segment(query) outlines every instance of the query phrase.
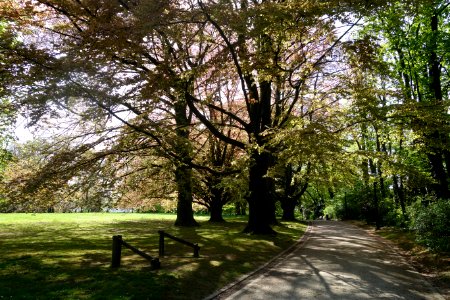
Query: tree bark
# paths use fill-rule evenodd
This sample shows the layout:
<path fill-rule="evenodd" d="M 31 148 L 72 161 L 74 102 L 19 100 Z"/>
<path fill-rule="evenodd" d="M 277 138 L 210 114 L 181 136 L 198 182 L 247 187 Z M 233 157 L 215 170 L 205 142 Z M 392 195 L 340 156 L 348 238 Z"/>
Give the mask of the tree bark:
<path fill-rule="evenodd" d="M 382 162 L 379 159 L 377 162 L 377 173 L 379 180 L 381 196 L 382 200 L 386 198 L 386 191 L 383 174 Z M 380 140 L 380 136 L 379 133 L 378 128 L 374 127 L 376 136 L 376 149 L 378 153 L 384 152 L 387 153 L 384 143 L 382 147 Z"/>
<path fill-rule="evenodd" d="M 267 129 L 271 127 L 271 99 L 272 95 L 271 88 L 272 83 L 268 81 L 263 81 L 259 83 L 259 91 L 253 79 L 248 75 L 247 80 L 250 98 L 255 100 L 248 104 L 248 110 L 250 119 L 251 129 L 250 135 L 262 150 L 252 150 L 251 157 L 251 164 L 249 172 L 249 195 L 247 199 L 249 206 L 249 220 L 244 232 L 256 234 L 273 234 L 276 232 L 270 227 L 276 220 L 275 214 L 274 187 L 270 179 L 266 177 L 269 169 L 274 159 L 273 155 L 268 148 L 264 149 L 266 145 L 265 138 L 262 134 Z"/>
<path fill-rule="evenodd" d="M 396 203 L 397 205 L 399 204 L 401 208 L 403 217 L 404 216 L 406 216 L 405 195 L 404 197 L 403 185 L 401 184 L 399 184 L 399 180 L 397 176 L 397 175 L 394 174 L 392 177 L 393 181 L 393 186 Z M 401 175 L 400 177 L 400 181 L 402 181 Z"/>
<path fill-rule="evenodd" d="M 376 228 L 378 231 L 381 227 L 380 217 L 379 210 L 379 202 L 377 188 L 377 182 L 374 182 L 373 185 L 373 191 L 374 209 L 374 213 Z"/>
<path fill-rule="evenodd" d="M 266 152 L 259 153 L 257 150 L 254 150 L 251 156 L 252 161 L 249 174 L 249 189 L 250 193 L 247 199 L 249 206 L 249 216 L 248 223 L 244 231 L 245 233 L 262 234 L 272 234 L 276 233 L 271 227 L 273 205 L 271 204 L 272 198 L 270 195 L 270 189 L 267 185 L 266 179 L 265 177 L 269 168 L 270 158 L 270 154 Z"/>
<path fill-rule="evenodd" d="M 431 186 L 435 192 L 437 197 L 445 199 L 449 198 L 449 191 L 448 186 L 447 175 L 444 168 L 442 160 L 442 156 L 438 153 L 428 153 L 427 156 L 430 162 L 432 175 L 436 182 Z"/>
<path fill-rule="evenodd" d="M 285 167 L 283 179 L 284 183 L 283 194 L 280 199 L 281 207 L 283 211 L 282 220 L 291 221 L 295 221 L 295 208 L 296 204 L 297 204 L 295 200 L 292 196 L 293 190 L 291 183 L 293 178 L 293 173 L 292 165 L 288 163 Z"/>
<path fill-rule="evenodd" d="M 175 153 L 181 158 L 181 162 L 178 162 L 175 170 L 175 177 L 178 191 L 177 208 L 177 217 L 175 223 L 176 226 L 185 226 L 187 227 L 200 225 L 194 220 L 192 205 L 193 201 L 192 174 L 192 169 L 188 165 L 182 162 L 188 162 L 191 160 L 189 134 L 190 121 L 187 115 L 187 104 L 183 99 L 179 99 L 174 105 L 175 117 L 177 127 L 176 129 L 177 141 L 175 141 Z"/>
<path fill-rule="evenodd" d="M 294 181 L 292 186 L 292 181 L 294 174 L 293 170 L 291 165 L 286 166 L 284 178 L 284 193 L 280 200 L 282 209 L 283 211 L 282 220 L 291 221 L 295 221 L 295 207 L 299 204 L 299 200 L 303 195 L 306 191 L 309 185 L 308 178 L 310 171 L 310 162 L 307 165 L 306 177 L 304 183 L 300 184 L 298 181 Z"/>
<path fill-rule="evenodd" d="M 218 186 L 220 182 L 220 178 L 213 175 L 211 175 L 208 180 L 209 190 L 211 194 L 209 201 L 209 207 L 210 217 L 209 222 L 225 222 L 222 215 L 223 207 L 228 201 L 226 193 L 223 188 Z"/>
<path fill-rule="evenodd" d="M 225 221 L 222 215 L 223 207 L 223 201 L 222 203 L 221 199 L 216 199 L 212 201 L 211 201 L 209 209 L 210 209 L 210 217 L 209 222 L 225 222 Z"/>
<path fill-rule="evenodd" d="M 281 202 L 281 206 L 283 211 L 282 218 L 282 220 L 287 221 L 296 221 L 295 214 L 295 208 L 297 204 L 297 203 L 295 200 L 295 199 L 288 198 Z"/>
<path fill-rule="evenodd" d="M 441 78 L 441 66 L 437 51 L 438 46 L 437 42 L 439 30 L 439 18 L 438 13 L 436 10 L 431 17 L 430 23 L 432 34 L 429 46 L 430 53 L 428 65 L 429 69 L 429 90 L 431 99 L 431 103 L 438 105 L 442 105 L 443 97 Z M 442 149 L 438 146 L 431 146 L 427 145 L 431 148 L 427 155 L 430 162 L 432 174 L 436 182 L 433 186 L 437 197 L 446 199 L 450 198 L 450 192 L 448 186 L 448 178 L 444 166 L 444 158 Z M 432 131 L 427 137 L 428 142 L 432 144 L 438 141 L 443 144 L 439 146 L 447 146 L 446 143 L 448 139 L 440 130 L 444 125 L 438 119 L 438 123 L 432 122 L 430 130 Z"/>
<path fill-rule="evenodd" d="M 185 226 L 183 227 L 197 226 L 199 225 L 195 220 L 193 216 L 192 201 L 193 203 L 192 188 L 192 169 L 186 166 L 177 166 L 175 171 L 175 175 L 178 192 L 177 211 L 177 217 L 175 223 L 176 226 Z"/>
<path fill-rule="evenodd" d="M 367 189 L 369 186 L 369 171 L 368 160 L 363 158 L 360 165 L 364 184 Z M 358 145 L 358 149 L 361 151 L 366 151 L 367 135 L 367 124 L 362 124 L 361 127 L 361 141 Z"/>

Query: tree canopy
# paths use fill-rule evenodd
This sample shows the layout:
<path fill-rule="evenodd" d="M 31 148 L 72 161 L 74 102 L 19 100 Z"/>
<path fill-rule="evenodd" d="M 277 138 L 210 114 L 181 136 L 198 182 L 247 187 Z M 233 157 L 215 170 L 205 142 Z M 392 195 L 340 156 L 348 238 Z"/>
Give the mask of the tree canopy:
<path fill-rule="evenodd" d="M 57 176 L 60 180 L 52 189 L 68 185 L 95 186 L 115 190 L 117 199 L 125 198 L 137 205 L 148 200 L 176 194 L 177 225 L 195 226 L 192 203 L 204 205 L 212 214 L 211 220 L 221 221 L 223 205 L 244 200 L 248 203 L 249 219 L 246 232 L 271 234 L 279 204 L 285 219 L 294 219 L 296 206 L 316 217 L 324 213 L 324 207 L 345 207 L 345 216 L 350 216 L 349 204 L 357 215 L 380 222 L 383 216 L 399 206 L 404 216 L 414 196 L 432 194 L 441 199 L 449 199 L 448 100 L 447 45 L 449 4 L 444 1 L 246 1 L 157 1 L 93 1 L 13 0 L 2 9 L 3 34 L 16 37 L 20 43 L 1 44 L 5 78 L 2 93 L 36 124 L 56 121 L 58 126 L 67 125 L 64 134 L 54 140 L 44 164 L 27 179 L 37 191 Z M 346 195 L 356 195 L 351 201 Z"/>

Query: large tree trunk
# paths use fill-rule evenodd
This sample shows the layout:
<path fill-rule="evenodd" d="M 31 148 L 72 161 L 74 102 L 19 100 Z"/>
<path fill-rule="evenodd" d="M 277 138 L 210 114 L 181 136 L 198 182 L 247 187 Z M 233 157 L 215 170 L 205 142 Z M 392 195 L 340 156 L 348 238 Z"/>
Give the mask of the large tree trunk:
<path fill-rule="evenodd" d="M 369 186 L 369 172 L 368 159 L 363 158 L 360 165 L 364 184 L 367 189 Z M 367 136 L 367 124 L 362 123 L 364 124 L 361 124 L 361 142 L 358 142 L 358 148 L 361 152 L 366 150 Z"/>
<path fill-rule="evenodd" d="M 269 168 L 270 158 L 270 154 L 266 152 L 260 153 L 256 150 L 251 154 L 252 161 L 249 174 L 249 189 L 250 193 L 248 197 L 249 211 L 249 221 L 243 232 L 257 234 L 274 234 L 275 232 L 271 227 L 273 205 L 272 204 L 273 199 L 270 195 L 270 189 L 267 185 L 267 182 L 265 177 Z"/>
<path fill-rule="evenodd" d="M 446 198 L 450 196 L 448 185 L 448 178 L 450 174 L 448 167 L 450 162 L 450 155 L 446 155 L 446 150 L 442 151 L 440 147 L 435 145 L 440 142 L 445 147 L 448 139 L 446 135 L 441 133 L 440 130 L 444 125 L 440 121 L 434 122 L 431 118 L 435 118 L 435 113 L 440 114 L 439 110 L 432 113 L 428 123 L 421 121 L 415 120 L 413 129 L 418 132 L 422 132 L 424 128 L 429 132 L 423 135 L 426 144 L 428 161 L 430 166 L 430 172 L 435 182 L 431 187 L 438 198 Z M 424 71 L 424 77 L 428 77 L 428 84 L 424 86 L 425 94 L 428 102 L 435 104 L 439 107 L 442 103 L 443 97 L 441 78 L 441 66 L 437 51 L 438 47 L 439 23 L 439 17 L 436 10 L 430 19 L 430 27 L 432 35 L 427 45 L 429 52 L 428 67 Z M 407 98 L 412 98 L 412 90 L 409 81 L 410 79 L 406 72 L 403 72 L 405 87 L 405 95 L 410 96 Z M 404 56 L 399 49 L 400 62 L 402 69 L 406 69 L 405 64 Z M 424 99 L 418 90 L 415 98 L 421 103 Z M 415 78 L 417 90 L 420 86 L 417 73 L 415 73 Z M 404 205 L 404 196 L 400 197 L 403 207 Z M 444 167 L 444 164 L 447 165 L 447 173 Z"/>
<path fill-rule="evenodd" d="M 224 204 L 228 202 L 226 198 L 227 196 L 224 191 L 223 188 L 217 187 L 218 183 L 219 185 L 220 179 L 216 178 L 212 178 L 209 182 L 211 195 L 209 206 L 210 217 L 209 222 L 222 222 L 226 221 L 223 218 L 222 213 Z"/>
<path fill-rule="evenodd" d="M 249 195 L 247 199 L 249 206 L 249 220 L 244 232 L 259 234 L 272 234 L 276 232 L 270 226 L 275 220 L 274 186 L 270 180 L 266 177 L 270 166 L 273 162 L 273 156 L 269 149 L 263 149 L 266 145 L 262 134 L 266 129 L 271 127 L 271 82 L 267 81 L 260 82 L 259 93 L 256 84 L 250 76 L 246 76 L 246 81 L 248 85 L 250 97 L 255 100 L 250 103 L 248 109 L 251 122 L 251 135 L 262 151 L 258 150 L 252 150 L 251 159 L 251 164 L 249 172 Z"/>
<path fill-rule="evenodd" d="M 210 204 L 210 217 L 209 222 L 225 222 L 222 215 L 223 208 L 223 204 L 222 201 L 212 201 Z"/>
<path fill-rule="evenodd" d="M 295 208 L 297 204 L 297 201 L 294 199 L 287 197 L 287 198 L 282 201 L 281 200 L 281 205 L 283 212 L 282 216 L 282 220 L 287 221 L 296 221 L 295 214 Z"/>
<path fill-rule="evenodd" d="M 175 151 L 181 161 L 176 163 L 175 176 L 178 191 L 177 212 L 177 218 L 175 222 L 175 226 L 198 226 L 198 223 L 194 220 L 192 205 L 193 201 L 192 186 L 192 169 L 188 165 L 191 159 L 190 149 L 189 132 L 190 121 L 187 115 L 187 106 L 186 102 L 182 100 L 178 100 L 174 106 L 175 113 L 177 141 L 175 141 Z"/>
<path fill-rule="evenodd" d="M 193 216 L 192 201 L 193 203 L 192 188 L 192 169 L 186 166 L 178 166 L 175 171 L 175 175 L 177 186 L 178 191 L 177 212 L 177 217 L 175 223 L 176 226 L 198 226 L 198 224 L 195 220 Z"/>

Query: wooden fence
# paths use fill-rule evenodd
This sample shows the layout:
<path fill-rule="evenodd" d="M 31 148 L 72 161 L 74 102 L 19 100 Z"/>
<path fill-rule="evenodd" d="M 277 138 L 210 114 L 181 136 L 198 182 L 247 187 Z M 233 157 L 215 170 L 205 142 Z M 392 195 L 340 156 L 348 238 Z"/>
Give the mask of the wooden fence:
<path fill-rule="evenodd" d="M 159 269 L 161 265 L 160 266 L 160 262 L 158 258 L 154 258 L 151 256 L 147 254 L 132 246 L 123 240 L 121 235 L 115 235 L 117 236 L 113 236 L 112 255 L 112 260 L 111 267 L 116 268 L 120 267 L 121 261 L 121 255 L 122 245 L 131 250 L 135 253 L 148 260 L 153 268 L 155 269 Z"/>
<path fill-rule="evenodd" d="M 200 247 L 196 244 L 186 241 L 171 235 L 161 230 L 159 232 L 158 230 L 159 236 L 159 257 L 163 257 L 164 255 L 165 250 L 164 241 L 164 237 L 166 237 L 183 244 L 193 248 L 193 256 L 197 258 L 199 257 L 199 253 Z"/>

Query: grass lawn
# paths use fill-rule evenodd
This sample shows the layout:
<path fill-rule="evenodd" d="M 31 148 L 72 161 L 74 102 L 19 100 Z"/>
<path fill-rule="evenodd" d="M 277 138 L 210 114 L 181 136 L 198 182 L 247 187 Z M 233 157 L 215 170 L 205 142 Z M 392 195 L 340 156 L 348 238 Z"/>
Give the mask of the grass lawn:
<path fill-rule="evenodd" d="M 305 224 L 294 222 L 283 222 L 274 228 L 279 234 L 275 236 L 254 236 L 241 233 L 246 223 L 246 219 L 238 218 L 229 218 L 225 224 L 213 224 L 208 222 L 206 217 L 196 218 L 202 226 L 195 228 L 180 228 L 173 226 L 175 216 L 156 214 L 132 214 L 0 214 L 0 299 L 197 299 L 201 299 L 221 287 L 262 264 L 298 240 L 306 228 Z M 200 245 L 200 258 L 193 258 L 191 248 L 166 239 L 165 257 L 161 258 L 161 270 L 150 270 L 149 262 L 125 248 L 122 249 L 122 265 L 118 270 L 110 267 L 111 258 L 112 236 L 121 234 L 128 243 L 153 256 L 158 256 L 158 230 L 164 230 L 173 235 Z"/>

